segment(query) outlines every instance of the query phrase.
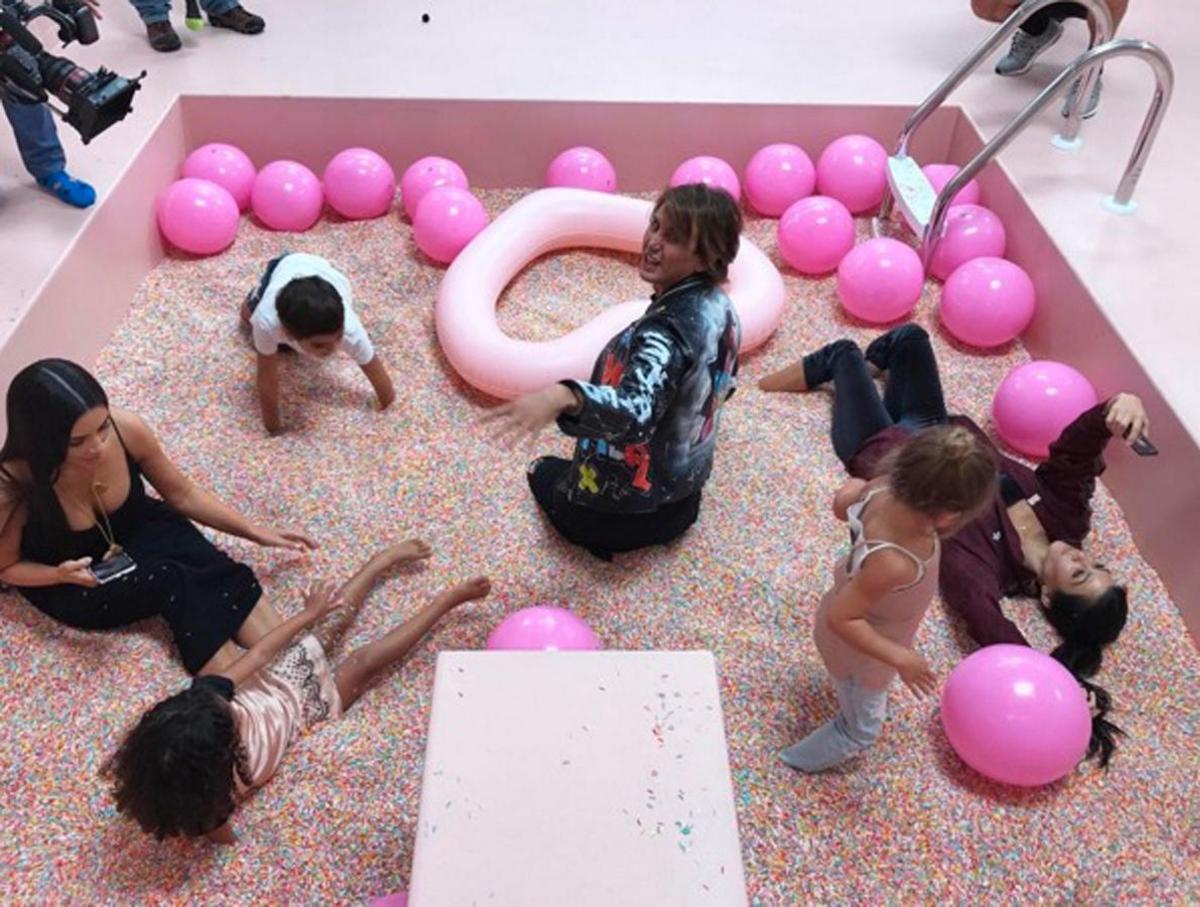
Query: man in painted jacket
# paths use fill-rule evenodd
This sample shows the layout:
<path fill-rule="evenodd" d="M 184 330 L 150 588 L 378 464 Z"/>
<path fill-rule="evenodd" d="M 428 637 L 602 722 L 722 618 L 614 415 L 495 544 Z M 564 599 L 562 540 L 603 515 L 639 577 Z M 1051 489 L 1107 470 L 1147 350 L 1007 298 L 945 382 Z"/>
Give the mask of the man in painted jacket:
<path fill-rule="evenodd" d="M 702 488 L 711 471 L 721 406 L 734 389 L 741 329 L 731 302 L 720 287 L 738 248 L 742 217 L 729 194 L 699 184 L 668 189 L 656 202 L 643 242 L 639 273 L 656 290 L 646 314 L 607 343 L 597 360 L 589 382 L 567 380 L 498 408 L 494 413 L 507 437 L 533 436 L 556 418 L 561 431 L 578 439 L 573 460 L 544 456 L 530 465 L 527 476 L 536 501 L 560 535 L 606 561 L 616 553 L 669 542 L 684 533 L 698 517 Z"/>

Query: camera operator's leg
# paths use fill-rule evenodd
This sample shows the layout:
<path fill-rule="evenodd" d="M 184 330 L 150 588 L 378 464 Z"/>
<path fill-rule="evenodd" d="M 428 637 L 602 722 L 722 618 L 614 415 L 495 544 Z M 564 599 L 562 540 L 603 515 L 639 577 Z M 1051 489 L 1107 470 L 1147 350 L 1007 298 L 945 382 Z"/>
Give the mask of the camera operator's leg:
<path fill-rule="evenodd" d="M 145 25 L 149 42 L 152 48 L 160 52 L 174 52 L 182 47 L 181 39 L 169 21 L 170 7 L 170 0 L 130 0 Z"/>
<path fill-rule="evenodd" d="M 201 0 L 201 6 L 207 15 L 209 21 L 214 27 L 225 28 L 249 35 L 261 33 L 265 28 L 265 21 L 260 17 L 246 10 L 235 0 Z"/>
<path fill-rule="evenodd" d="M 6 114 L 12 126 L 23 162 L 29 172 L 42 188 L 50 192 L 62 201 L 75 207 L 86 208 L 95 202 L 95 191 L 89 184 L 71 178 L 65 171 L 65 154 L 59 141 L 50 109 L 41 104 L 23 104 L 0 97 Z"/>

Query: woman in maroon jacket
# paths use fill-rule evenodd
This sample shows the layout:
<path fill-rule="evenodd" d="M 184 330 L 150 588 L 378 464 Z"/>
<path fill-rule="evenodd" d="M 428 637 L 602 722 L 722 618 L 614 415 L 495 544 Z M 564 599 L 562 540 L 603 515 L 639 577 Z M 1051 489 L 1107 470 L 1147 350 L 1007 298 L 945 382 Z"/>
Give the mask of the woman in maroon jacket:
<path fill-rule="evenodd" d="M 1078 416 L 1051 447 L 1049 458 L 1034 470 L 995 451 L 1001 476 L 992 505 L 943 545 L 939 588 L 946 604 L 963 617 L 971 637 L 981 645 L 1002 643 L 1029 644 L 1016 626 L 1001 613 L 1000 599 L 1011 594 L 1039 598 L 1043 613 L 1064 641 L 1051 654 L 1072 671 L 1092 697 L 1097 709 L 1091 753 L 1099 751 L 1103 765 L 1111 754 L 1115 727 L 1102 719 L 1109 705 L 1106 692 L 1085 680 L 1100 668 L 1102 648 L 1116 640 L 1127 618 L 1127 591 L 1103 564 L 1088 557 L 1080 548 L 1090 528 L 1090 499 L 1104 466 L 1102 453 L 1110 437 L 1121 436 L 1131 443 L 1147 432 L 1148 422 L 1141 401 L 1131 394 L 1120 394 Z M 870 480 L 884 455 L 918 429 L 947 422 L 962 424 L 987 440 L 983 432 L 965 416 L 947 416 L 934 354 L 924 329 L 908 323 L 874 340 L 864 353 L 850 340 L 839 340 L 759 382 L 764 391 L 806 391 L 832 380 L 835 388 L 832 433 L 835 450 L 851 475 Z M 868 369 L 868 363 L 888 373 L 885 393 L 881 399 Z"/>

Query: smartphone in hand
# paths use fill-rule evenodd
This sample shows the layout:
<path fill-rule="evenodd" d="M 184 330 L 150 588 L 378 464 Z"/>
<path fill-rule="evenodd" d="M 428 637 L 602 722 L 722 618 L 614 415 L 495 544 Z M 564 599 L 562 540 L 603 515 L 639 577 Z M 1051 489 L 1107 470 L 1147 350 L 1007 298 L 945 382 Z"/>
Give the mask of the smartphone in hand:
<path fill-rule="evenodd" d="M 105 584 L 133 572 L 137 566 L 135 561 L 125 552 L 121 552 L 92 565 L 88 568 L 99 584 Z"/>
<path fill-rule="evenodd" d="M 1138 455 L 1146 457 L 1158 455 L 1159 451 L 1146 437 L 1140 435 L 1131 445 L 1132 450 Z"/>

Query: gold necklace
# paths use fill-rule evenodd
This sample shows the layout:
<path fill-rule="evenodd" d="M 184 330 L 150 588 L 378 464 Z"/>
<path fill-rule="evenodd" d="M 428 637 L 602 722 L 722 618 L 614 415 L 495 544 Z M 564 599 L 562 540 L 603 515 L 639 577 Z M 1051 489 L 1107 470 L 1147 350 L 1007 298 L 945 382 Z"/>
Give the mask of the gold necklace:
<path fill-rule="evenodd" d="M 104 508 L 98 489 L 105 486 L 99 482 L 92 482 L 91 487 L 91 493 L 96 505 L 94 511 L 95 525 L 108 545 L 107 549 L 102 560 L 106 560 L 123 552 L 123 548 L 115 540 L 115 535 L 112 529 L 110 520 Z"/>

